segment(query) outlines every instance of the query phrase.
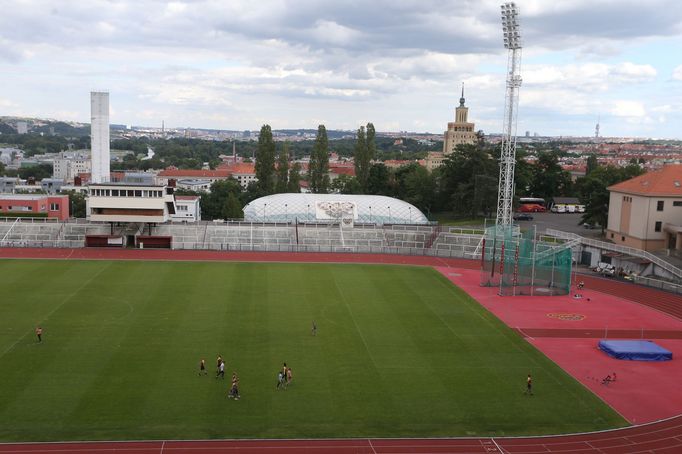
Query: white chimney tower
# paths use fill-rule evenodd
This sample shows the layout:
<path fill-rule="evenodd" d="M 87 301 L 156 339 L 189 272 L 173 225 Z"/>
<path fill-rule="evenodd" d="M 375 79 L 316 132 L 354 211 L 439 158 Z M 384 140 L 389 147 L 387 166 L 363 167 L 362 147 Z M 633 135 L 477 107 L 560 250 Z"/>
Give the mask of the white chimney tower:
<path fill-rule="evenodd" d="M 109 117 L 109 92 L 91 92 L 91 183 L 104 183 L 109 182 L 110 176 L 110 140 Z"/>

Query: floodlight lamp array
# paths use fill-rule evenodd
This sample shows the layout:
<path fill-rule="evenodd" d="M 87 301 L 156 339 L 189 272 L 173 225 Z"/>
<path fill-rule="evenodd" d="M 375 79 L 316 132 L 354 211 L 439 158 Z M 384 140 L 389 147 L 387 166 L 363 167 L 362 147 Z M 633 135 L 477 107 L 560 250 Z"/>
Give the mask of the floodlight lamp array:
<path fill-rule="evenodd" d="M 511 2 L 501 5 L 501 16 L 503 32 L 503 39 L 505 48 L 510 49 L 517 49 L 521 48 L 521 41 L 520 26 L 518 20 L 518 10 L 515 3 Z"/>

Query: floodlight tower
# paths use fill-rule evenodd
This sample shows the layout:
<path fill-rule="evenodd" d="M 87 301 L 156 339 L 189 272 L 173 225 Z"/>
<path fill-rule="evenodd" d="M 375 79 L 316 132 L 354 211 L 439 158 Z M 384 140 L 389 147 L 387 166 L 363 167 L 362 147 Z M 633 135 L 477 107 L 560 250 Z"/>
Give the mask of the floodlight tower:
<path fill-rule="evenodd" d="M 516 139 L 518 96 L 518 92 L 521 85 L 520 67 L 521 57 L 521 41 L 520 26 L 518 20 L 518 8 L 512 1 L 501 5 L 501 14 L 504 42 L 504 46 L 508 51 L 508 56 L 504 121 L 501 150 L 496 225 L 499 227 L 512 225 L 512 207 L 514 195 L 514 176 L 516 157 Z"/>

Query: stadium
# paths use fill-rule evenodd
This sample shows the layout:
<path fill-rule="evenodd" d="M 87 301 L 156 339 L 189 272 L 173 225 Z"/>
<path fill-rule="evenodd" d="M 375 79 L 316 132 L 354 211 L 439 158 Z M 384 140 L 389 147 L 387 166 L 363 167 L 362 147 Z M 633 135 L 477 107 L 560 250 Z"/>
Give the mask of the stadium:
<path fill-rule="evenodd" d="M 276 194 L 259 198 L 244 206 L 244 219 L 191 222 L 179 215 L 174 184 L 151 181 L 110 181 L 108 92 L 91 93 L 92 171 L 84 219 L 21 216 L 0 218 L 0 453 L 74 452 L 177 453 L 468 453 L 673 453 L 682 451 L 682 362 L 682 290 L 669 282 L 656 289 L 648 278 L 628 282 L 577 271 L 574 264 L 608 258 L 634 261 L 665 276 L 682 276 L 682 269 L 629 248 L 552 230 L 521 229 L 513 220 L 516 113 L 521 43 L 514 3 L 502 4 L 504 43 L 509 52 L 497 219 L 483 229 L 448 227 L 430 221 L 416 206 L 390 197 L 331 194 Z M 184 200 L 184 207 L 197 207 L 197 196 Z M 41 202 L 23 197 L 22 207 Z"/>
<path fill-rule="evenodd" d="M 3 393 L 0 399 L 2 451 L 30 450 L 40 446 L 96 452 L 125 447 L 140 452 L 257 449 L 322 450 L 336 452 L 432 452 L 436 445 L 439 452 L 535 452 L 539 445 L 548 452 L 599 452 L 589 446 L 620 446 L 635 435 L 643 442 L 674 446 L 680 408 L 675 378 L 681 375 L 676 361 L 638 364 L 611 359 L 596 348 L 598 339 L 650 339 L 674 352 L 679 352 L 680 298 L 666 292 L 579 275 L 586 284 L 582 301 L 568 295 L 502 296 L 498 287 L 481 285 L 486 264 L 466 257 L 398 253 L 241 251 L 13 247 L 0 249 L 0 281 L 4 290 L 2 329 Z M 229 377 L 235 371 L 241 380 L 239 403 L 227 398 L 227 381 L 215 377 L 215 355 L 224 356 Z M 276 390 L 276 370 L 287 361 L 295 377 L 286 391 Z M 88 444 L 16 445 L 20 442 L 80 441 Z M 98 443 L 102 440 L 151 440 L 133 445 Z M 198 376 L 198 359 L 207 359 L 208 376 Z M 534 379 L 533 397 L 524 393 L 528 373 Z M 232 440 L 213 444 L 182 442 L 197 439 Z M 602 385 L 603 378 L 616 371 L 618 382 Z M 34 324 L 43 328 L 42 343 L 35 342 Z M 578 437 L 555 435 L 582 432 Z"/>

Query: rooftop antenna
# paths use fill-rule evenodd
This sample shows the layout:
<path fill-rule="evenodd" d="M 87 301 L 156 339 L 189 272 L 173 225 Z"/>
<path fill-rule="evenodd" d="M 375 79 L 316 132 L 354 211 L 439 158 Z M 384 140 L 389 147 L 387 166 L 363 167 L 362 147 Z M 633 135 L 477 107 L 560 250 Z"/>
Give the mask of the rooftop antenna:
<path fill-rule="evenodd" d="M 503 133 L 501 149 L 496 226 L 509 226 L 513 225 L 512 212 L 512 207 L 514 195 L 514 174 L 516 159 L 516 138 L 518 99 L 518 93 L 522 80 L 520 74 L 521 48 L 521 37 L 517 6 L 512 2 L 501 4 L 501 14 L 504 46 L 508 51 L 508 56 L 504 118 Z"/>

